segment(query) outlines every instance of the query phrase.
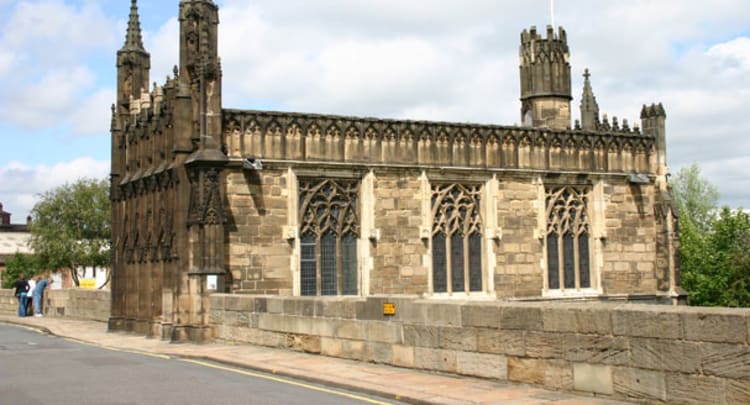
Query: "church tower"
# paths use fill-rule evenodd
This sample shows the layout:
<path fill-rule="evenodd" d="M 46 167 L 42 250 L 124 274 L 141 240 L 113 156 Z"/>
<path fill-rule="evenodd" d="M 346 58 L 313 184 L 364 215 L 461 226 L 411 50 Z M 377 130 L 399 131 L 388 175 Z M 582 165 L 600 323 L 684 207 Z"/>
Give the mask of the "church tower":
<path fill-rule="evenodd" d="M 560 130 L 569 129 L 571 117 L 570 111 L 571 89 L 571 80 L 569 58 L 569 49 L 567 43 L 566 33 L 561 26 L 556 34 L 552 26 L 547 26 L 546 39 L 536 32 L 536 27 L 531 27 L 530 31 L 524 30 L 521 35 L 520 59 L 521 99 L 521 117 L 524 126 L 543 127 Z"/>

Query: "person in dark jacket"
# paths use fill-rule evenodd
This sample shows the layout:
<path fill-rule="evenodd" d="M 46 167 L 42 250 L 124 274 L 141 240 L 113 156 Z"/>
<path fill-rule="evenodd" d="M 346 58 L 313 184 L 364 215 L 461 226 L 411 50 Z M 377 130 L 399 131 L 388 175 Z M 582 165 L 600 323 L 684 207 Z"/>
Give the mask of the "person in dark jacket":
<path fill-rule="evenodd" d="M 14 284 L 15 291 L 15 295 L 17 298 L 19 303 L 18 312 L 18 317 L 26 317 L 26 310 L 25 312 L 27 301 L 26 297 L 30 288 L 25 278 L 25 275 L 21 274 Z"/>

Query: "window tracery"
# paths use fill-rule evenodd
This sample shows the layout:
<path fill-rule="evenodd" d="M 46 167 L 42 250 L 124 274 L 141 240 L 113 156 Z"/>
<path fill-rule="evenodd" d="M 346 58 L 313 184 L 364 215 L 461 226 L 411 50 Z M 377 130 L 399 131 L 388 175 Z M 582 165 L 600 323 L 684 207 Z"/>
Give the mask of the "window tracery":
<path fill-rule="evenodd" d="M 481 236 L 482 220 L 480 213 L 481 185 L 443 184 L 434 184 L 432 188 L 432 213 L 433 223 L 432 227 L 433 291 L 437 293 L 475 292 L 483 290 L 482 265 L 482 240 Z"/>
<path fill-rule="evenodd" d="M 358 295 L 357 243 L 360 233 L 360 216 L 358 206 L 359 182 L 334 179 L 299 179 L 300 249 L 300 275 L 302 295 Z"/>
<path fill-rule="evenodd" d="M 590 224 L 588 212 L 589 193 L 587 189 L 568 186 L 546 189 L 546 214 L 547 226 L 546 230 L 547 270 L 548 289 L 577 290 L 591 287 L 590 256 Z"/>

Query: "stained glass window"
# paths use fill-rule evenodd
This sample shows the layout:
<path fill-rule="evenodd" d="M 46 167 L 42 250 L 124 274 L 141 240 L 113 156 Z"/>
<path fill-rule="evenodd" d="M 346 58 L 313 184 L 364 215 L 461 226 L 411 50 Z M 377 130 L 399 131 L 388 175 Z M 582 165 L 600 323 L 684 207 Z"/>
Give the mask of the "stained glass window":
<path fill-rule="evenodd" d="M 481 185 L 445 184 L 433 184 L 432 189 L 432 214 L 433 222 L 432 233 L 433 291 L 437 293 L 447 292 L 449 293 L 483 291 L 481 230 L 482 224 L 480 209 Z"/>
<path fill-rule="evenodd" d="M 302 295 L 358 295 L 357 241 L 359 237 L 359 220 L 358 203 L 359 183 L 355 181 L 328 179 L 300 179 L 300 231 L 301 263 L 300 270 Z"/>
<path fill-rule="evenodd" d="M 588 198 L 588 193 L 586 189 L 567 186 L 548 189 L 546 193 L 546 204 L 547 234 L 545 239 L 547 252 L 547 274 L 548 288 L 552 290 L 558 289 L 575 290 L 591 287 L 589 239 Z"/>

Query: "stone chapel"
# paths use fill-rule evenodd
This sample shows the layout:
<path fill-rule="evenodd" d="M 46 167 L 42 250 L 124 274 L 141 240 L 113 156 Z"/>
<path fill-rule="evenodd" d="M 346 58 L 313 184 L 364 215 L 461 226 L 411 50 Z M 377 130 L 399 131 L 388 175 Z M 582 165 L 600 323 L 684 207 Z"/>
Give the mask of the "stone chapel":
<path fill-rule="evenodd" d="M 677 259 L 677 222 L 667 182 L 665 111 L 660 103 L 641 107 L 640 125 L 600 115 L 587 69 L 580 105 L 580 119 L 571 125 L 571 71 L 568 42 L 564 29 L 524 30 L 520 37 L 520 126 L 417 121 L 299 113 L 230 109 L 222 104 L 222 71 L 218 50 L 219 7 L 211 0 L 182 0 L 179 4 L 179 63 L 164 83 L 150 85 L 150 56 L 143 45 L 136 0 L 132 0 L 125 42 L 117 54 L 117 96 L 111 119 L 112 285 L 111 330 L 125 330 L 172 340 L 204 340 L 210 338 L 207 277 L 218 277 L 217 290 L 224 293 L 344 298 L 348 296 L 414 296 L 438 300 L 641 300 L 670 303 L 682 300 Z"/>

